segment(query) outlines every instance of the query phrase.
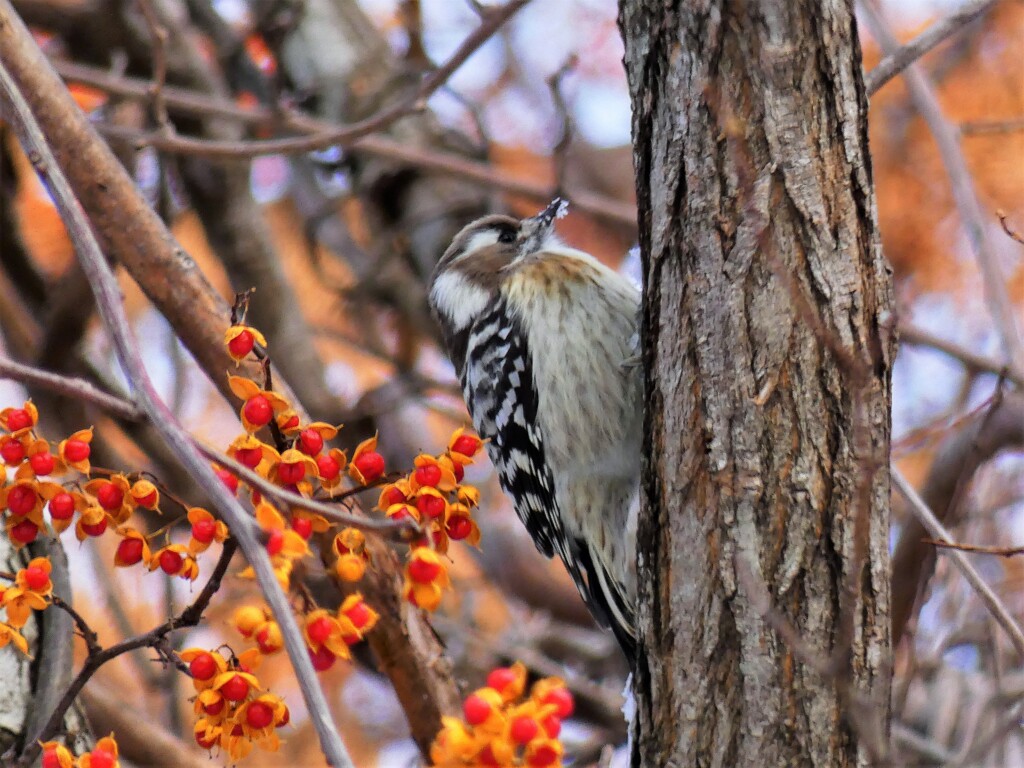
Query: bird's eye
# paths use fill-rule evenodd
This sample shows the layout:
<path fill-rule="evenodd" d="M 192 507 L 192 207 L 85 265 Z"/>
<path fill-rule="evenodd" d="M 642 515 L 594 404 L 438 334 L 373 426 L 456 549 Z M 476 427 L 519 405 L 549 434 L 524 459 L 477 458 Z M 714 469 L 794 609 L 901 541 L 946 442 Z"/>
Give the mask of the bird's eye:
<path fill-rule="evenodd" d="M 516 238 L 516 231 L 509 229 L 503 229 L 498 236 L 498 242 L 507 244 L 515 242 Z"/>

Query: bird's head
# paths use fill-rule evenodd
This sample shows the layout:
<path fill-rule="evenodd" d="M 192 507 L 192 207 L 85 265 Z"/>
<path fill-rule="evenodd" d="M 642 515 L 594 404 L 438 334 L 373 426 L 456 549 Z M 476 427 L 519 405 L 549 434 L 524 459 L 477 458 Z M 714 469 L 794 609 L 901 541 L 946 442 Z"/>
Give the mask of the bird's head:
<path fill-rule="evenodd" d="M 441 321 L 450 324 L 452 330 L 459 330 L 469 324 L 483 309 L 499 289 L 504 270 L 516 261 L 558 243 L 554 230 L 554 222 L 563 212 L 566 203 L 557 197 L 537 215 L 520 220 L 506 215 L 487 215 L 465 226 L 456 236 L 437 264 L 432 276 L 429 295 L 431 305 Z"/>

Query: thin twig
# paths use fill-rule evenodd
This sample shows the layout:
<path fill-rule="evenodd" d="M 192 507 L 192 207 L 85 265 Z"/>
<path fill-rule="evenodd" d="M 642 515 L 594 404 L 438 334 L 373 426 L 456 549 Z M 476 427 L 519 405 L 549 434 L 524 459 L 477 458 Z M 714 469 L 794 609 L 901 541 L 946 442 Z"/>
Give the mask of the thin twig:
<path fill-rule="evenodd" d="M 251 158 L 271 154 L 289 154 L 316 150 L 335 145 L 345 147 L 359 139 L 382 130 L 402 118 L 424 109 L 428 98 L 479 48 L 513 15 L 531 0 L 512 0 L 504 5 L 489 9 L 476 29 L 470 33 L 449 59 L 426 76 L 412 95 L 366 119 L 343 127 L 337 127 L 310 135 L 279 139 L 225 141 L 156 134 L 146 134 L 135 137 L 136 146 L 151 146 L 163 151 L 223 159 Z"/>
<path fill-rule="evenodd" d="M 384 136 L 366 136 L 348 147 L 349 152 L 383 158 L 432 172 L 452 176 L 490 188 L 542 202 L 550 201 L 556 192 L 550 184 L 516 176 L 500 170 L 488 163 L 471 160 L 454 154 L 421 147 L 414 147 Z M 225 99 L 210 96 L 186 89 L 169 86 L 163 92 L 170 111 L 192 116 L 217 117 L 244 122 L 250 126 L 274 128 L 280 120 L 281 115 L 265 107 L 241 107 Z M 105 70 L 76 63 L 58 60 L 51 64 L 68 81 L 91 86 L 116 96 L 147 99 L 149 84 L 143 80 L 117 76 Z M 566 190 L 566 195 L 572 202 L 573 208 L 620 227 L 636 228 L 635 206 L 586 190 Z M 335 127 L 329 122 L 301 113 L 289 113 L 288 128 L 310 134 L 325 132 Z M 134 142 L 142 135 L 132 129 L 101 123 L 95 129 L 110 138 Z"/>
<path fill-rule="evenodd" d="M 215 474 L 159 395 L 147 372 L 124 310 L 118 283 L 95 238 L 86 215 L 57 162 L 32 112 L 4 64 L 0 60 L 0 95 L 8 108 L 7 118 L 37 172 L 44 181 L 61 215 L 96 299 L 98 311 L 116 349 L 119 360 L 142 408 L 182 465 L 210 497 L 223 516 L 255 573 L 258 582 L 279 626 L 302 693 L 325 755 L 334 768 L 350 768 L 353 763 L 333 723 L 327 703 L 310 660 L 306 645 L 287 599 L 278 582 L 265 548 L 261 544 L 246 512 Z M 37 738 L 29 742 L 22 763 L 27 766 L 31 761 L 26 754 L 39 751 Z"/>
<path fill-rule="evenodd" d="M 137 0 L 152 39 L 153 80 L 150 90 L 154 116 L 161 132 L 168 133 L 173 133 L 173 127 L 170 122 L 164 95 L 167 72 L 167 43 L 169 34 L 167 28 L 162 22 L 157 10 L 150 0 Z"/>
<path fill-rule="evenodd" d="M 564 190 L 568 157 L 568 151 L 572 141 L 574 129 L 572 117 L 562 90 L 564 78 L 578 65 L 578 58 L 574 53 L 563 63 L 561 67 L 547 79 L 547 84 L 552 97 L 561 126 L 559 138 L 553 149 L 553 161 L 555 173 L 556 187 L 560 195 Z"/>
<path fill-rule="evenodd" d="M 936 46 L 959 31 L 986 12 L 997 0 L 974 0 L 949 16 L 934 24 L 906 44 L 889 52 L 872 70 L 865 75 L 865 86 L 867 94 L 871 96 L 884 85 Z"/>
<path fill-rule="evenodd" d="M 1024 245 L 1024 237 L 1018 232 L 1010 226 L 1007 215 L 1001 210 L 997 210 L 996 214 L 1005 233 L 1012 239 L 1020 244 Z"/>
<path fill-rule="evenodd" d="M 968 348 L 942 338 L 923 328 L 907 322 L 900 322 L 899 327 L 899 334 L 901 343 L 929 347 L 940 351 L 964 364 L 971 371 L 989 373 L 1004 377 L 1024 390 L 1024 378 L 1007 369 L 1006 365 L 984 356 L 980 355 Z"/>
<path fill-rule="evenodd" d="M 28 740 L 17 764 L 21 768 L 32 765 L 38 754 L 41 743 L 49 740 L 59 732 L 66 712 L 85 685 L 97 670 L 109 661 L 136 648 L 155 647 L 170 633 L 181 628 L 197 626 L 212 598 L 219 588 L 237 546 L 233 539 L 225 541 L 218 563 L 200 594 L 180 615 L 144 634 L 136 636 L 102 650 L 90 653 L 81 669 L 48 720 L 32 739 Z"/>
<path fill-rule="evenodd" d="M 84 379 L 65 376 L 20 363 L 0 355 L 0 376 L 56 392 L 69 398 L 88 401 L 117 417 L 134 422 L 140 421 L 142 415 L 140 409 L 134 403 L 103 391 Z"/>
<path fill-rule="evenodd" d="M 1024 633 L 1005 605 L 981 576 L 964 554 L 956 549 L 947 549 L 949 556 L 962 573 L 999 624 L 1008 635 L 1021 659 L 1024 659 Z M 933 538 L 951 545 L 955 544 L 954 539 L 896 467 L 891 466 L 892 482 L 908 502 L 913 513 Z"/>
<path fill-rule="evenodd" d="M 1005 547 L 966 544 L 962 543 L 952 543 L 940 540 L 932 539 L 926 539 L 925 542 L 941 549 L 954 549 L 964 552 L 979 554 L 984 554 L 1003 557 L 1011 557 L 1024 554 L 1024 546 Z"/>
<path fill-rule="evenodd" d="M 985 136 L 1024 130 L 1024 117 L 1019 117 L 1000 120 L 968 121 L 962 122 L 958 126 L 960 135 L 964 137 L 977 136 Z"/>
<path fill-rule="evenodd" d="M 296 507 L 319 514 L 332 522 L 359 529 L 398 536 L 402 540 L 408 540 L 402 534 L 406 532 L 413 536 L 422 532 L 419 526 L 413 519 L 403 520 L 375 519 L 368 516 L 342 513 L 325 503 L 299 495 L 274 484 L 257 473 L 218 450 L 196 440 L 192 442 L 197 449 L 212 461 L 220 465 L 242 480 L 260 491 L 264 497 L 273 499 L 282 505 L 288 507 Z"/>

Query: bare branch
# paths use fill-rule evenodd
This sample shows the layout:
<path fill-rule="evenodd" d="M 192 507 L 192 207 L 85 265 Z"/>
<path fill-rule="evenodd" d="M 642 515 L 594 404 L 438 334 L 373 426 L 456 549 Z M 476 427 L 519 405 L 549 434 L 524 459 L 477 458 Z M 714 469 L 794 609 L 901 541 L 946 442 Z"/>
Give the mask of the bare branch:
<path fill-rule="evenodd" d="M 918 65 L 909 65 L 903 73 L 911 101 L 928 126 L 939 148 L 939 152 L 950 179 L 951 190 L 964 228 L 983 277 L 987 296 L 1011 371 L 1017 376 L 1024 376 L 1024 349 L 1004 277 L 989 239 L 988 228 L 955 128 L 944 115 L 933 87 Z M 874 0 L 869 0 L 862 5 L 868 23 L 883 49 L 891 53 L 896 51 L 898 44 L 885 22 Z"/>
<path fill-rule="evenodd" d="M 425 108 L 426 100 L 481 46 L 513 15 L 530 0 L 511 0 L 504 5 L 488 10 L 482 17 L 481 23 L 463 42 L 447 61 L 427 75 L 413 94 L 396 105 L 384 109 L 375 115 L 344 127 L 337 127 L 310 135 L 290 138 L 247 141 L 221 141 L 155 134 L 133 136 L 136 146 L 152 146 L 163 151 L 215 158 L 250 158 L 263 155 L 307 152 L 336 145 L 345 147 L 359 139 L 384 129 L 396 121 Z"/>
<path fill-rule="evenodd" d="M 947 549 L 949 556 L 970 584 L 1001 627 L 1005 630 L 1020 657 L 1024 660 L 1024 632 L 1004 604 L 961 551 L 957 549 Z M 951 545 L 955 544 L 954 539 L 904 477 L 897 467 L 891 466 L 892 482 L 908 502 L 915 516 L 934 538 Z"/>
<path fill-rule="evenodd" d="M 959 551 L 977 554 L 984 554 L 1005 557 L 1011 557 L 1024 554 L 1024 547 L 1019 546 L 1015 547 L 1003 547 L 965 544 L 961 543 L 952 543 L 940 540 L 925 540 L 926 543 L 941 549 L 955 549 Z"/>
<path fill-rule="evenodd" d="M 347 514 L 341 513 L 327 503 L 304 497 L 272 483 L 222 452 L 194 440 L 195 448 L 208 458 L 224 467 L 239 478 L 260 491 L 263 496 L 273 499 L 287 507 L 295 507 L 310 511 L 320 515 L 332 522 L 368 531 L 384 534 L 390 534 L 402 540 L 407 538 L 401 535 L 407 531 L 410 535 L 421 533 L 420 525 L 411 519 L 405 520 L 376 519 L 360 514 Z"/>
<path fill-rule="evenodd" d="M 976 353 L 972 350 L 937 336 L 926 330 L 909 322 L 900 322 L 899 327 L 899 335 L 901 343 L 919 346 L 926 346 L 940 351 L 964 364 L 970 371 L 996 374 L 1024 389 L 1024 377 L 1007 369 L 1005 365 Z"/>
<path fill-rule="evenodd" d="M 865 86 L 868 96 L 872 95 L 888 82 L 942 42 L 955 34 L 987 11 L 995 4 L 996 0 L 975 0 L 966 4 L 953 14 L 934 24 L 903 46 L 890 51 L 872 70 L 865 75 Z"/>
<path fill-rule="evenodd" d="M 490 188 L 542 202 L 550 201 L 558 191 L 549 184 L 508 174 L 487 163 L 471 160 L 452 153 L 412 146 L 384 136 L 366 136 L 347 148 L 350 152 L 387 159 L 436 173 L 456 177 Z M 169 111 L 194 116 L 211 116 L 241 121 L 253 127 L 275 127 L 281 115 L 265 107 L 241 107 L 227 100 L 208 96 L 191 90 L 169 86 L 163 90 Z M 92 86 L 117 96 L 147 99 L 149 85 L 147 81 L 114 75 L 102 69 L 65 61 L 53 61 L 54 67 L 66 80 Z M 583 190 L 567 189 L 566 193 L 574 209 L 623 228 L 636 229 L 636 206 L 605 196 Z M 328 122 L 302 113 L 290 113 L 287 117 L 287 127 L 310 135 L 331 130 L 336 126 Z M 135 141 L 141 134 L 108 124 L 98 124 L 96 130 L 113 139 Z"/>
<path fill-rule="evenodd" d="M 24 383 L 41 387 L 68 397 L 89 401 L 115 416 L 134 422 L 140 420 L 142 414 L 137 406 L 128 401 L 100 390 L 91 383 L 83 379 L 65 376 L 22 364 L 0 355 L 0 375 Z"/>
<path fill-rule="evenodd" d="M 1009 224 L 1007 215 L 1001 210 L 997 210 L 996 214 L 999 219 L 1004 232 L 1012 239 L 1017 242 L 1024 245 L 1024 237 Z"/>

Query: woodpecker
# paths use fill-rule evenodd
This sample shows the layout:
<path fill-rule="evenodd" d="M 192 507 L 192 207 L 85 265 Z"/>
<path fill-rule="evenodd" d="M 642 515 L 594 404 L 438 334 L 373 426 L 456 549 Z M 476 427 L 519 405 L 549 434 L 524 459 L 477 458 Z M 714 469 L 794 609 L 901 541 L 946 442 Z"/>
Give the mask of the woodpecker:
<path fill-rule="evenodd" d="M 438 262 L 431 279 L 429 300 L 461 383 L 468 410 L 505 491 L 539 551 L 549 558 L 558 553 L 593 616 L 613 631 L 632 666 L 635 647 L 636 552 L 635 538 L 642 418 L 640 367 L 635 365 L 640 292 L 631 282 L 586 253 L 563 244 L 553 229 L 566 204 L 557 198 L 536 216 L 520 220 L 504 215 L 488 215 L 462 228 Z"/>

